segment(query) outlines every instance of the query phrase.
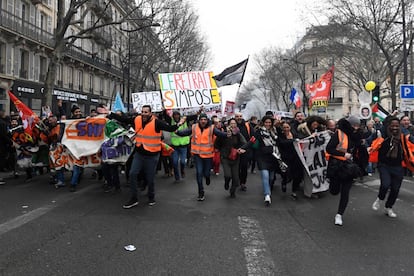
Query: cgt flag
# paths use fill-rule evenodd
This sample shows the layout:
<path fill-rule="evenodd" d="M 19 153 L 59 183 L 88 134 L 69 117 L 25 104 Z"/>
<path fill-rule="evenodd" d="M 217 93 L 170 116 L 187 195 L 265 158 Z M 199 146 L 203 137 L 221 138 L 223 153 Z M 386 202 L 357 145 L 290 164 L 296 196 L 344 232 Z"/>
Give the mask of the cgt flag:
<path fill-rule="evenodd" d="M 237 83 L 241 84 L 243 80 L 244 74 L 247 66 L 248 60 L 248 58 L 237 64 L 227 68 L 221 73 L 219 75 L 213 76 L 213 78 L 216 82 L 218 88 L 219 87 L 229 85 L 231 85 Z"/>
<path fill-rule="evenodd" d="M 32 135 L 32 131 L 35 126 L 39 121 L 39 119 L 37 115 L 28 107 L 15 96 L 12 92 L 8 91 L 8 92 L 10 99 L 14 104 L 19 112 L 19 116 L 21 117 L 25 133 Z"/>
<path fill-rule="evenodd" d="M 314 83 L 312 84 L 306 84 L 306 90 L 309 94 L 309 108 L 312 108 L 313 106 L 318 107 L 327 107 L 330 94 L 333 76 L 334 69 L 333 65 L 326 73 L 321 76 L 321 78 Z"/>

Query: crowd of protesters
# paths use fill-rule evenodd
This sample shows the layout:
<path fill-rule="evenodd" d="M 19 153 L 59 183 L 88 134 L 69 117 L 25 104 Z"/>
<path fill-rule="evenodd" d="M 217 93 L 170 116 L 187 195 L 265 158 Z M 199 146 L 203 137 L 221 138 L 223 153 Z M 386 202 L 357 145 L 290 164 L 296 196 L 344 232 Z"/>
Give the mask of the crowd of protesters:
<path fill-rule="evenodd" d="M 414 160 L 409 145 L 414 142 L 414 130 L 408 117 L 404 116 L 400 118 L 389 116 L 383 123 L 379 120 L 361 120 L 355 116 L 348 116 L 337 121 L 313 115 L 307 117 L 301 112 L 296 112 L 293 118 L 276 118 L 270 110 L 261 120 L 254 116 L 245 121 L 242 113 L 236 113 L 233 118 L 221 119 L 216 116 L 208 117 L 201 108 L 198 113 L 186 116 L 175 110 L 171 115 L 165 110 L 157 114 L 153 113 L 150 105 L 144 105 L 139 113 L 108 112 L 107 106 L 100 104 L 98 108 L 90 111 L 89 117 L 101 116 L 117 122 L 127 129 L 131 127 L 135 130 L 135 148 L 126 164 L 104 164 L 93 173 L 100 179 L 105 178 L 104 192 L 119 192 L 121 188 L 119 172 L 125 173 L 130 187 L 130 200 L 122 206 L 127 209 L 138 205 L 141 191 L 147 190 L 148 203 L 151 207 L 156 204 L 155 195 L 155 176 L 157 171 L 164 167 L 165 177 L 173 177 L 176 184 L 183 183 L 189 165 L 194 164 L 196 172 L 197 200 L 204 201 L 206 197 L 204 185 L 211 185 L 211 175 L 219 176 L 222 167 L 224 190 L 229 192 L 229 197 L 236 198 L 237 191 L 247 192 L 249 185 L 255 184 L 248 180 L 248 173 L 256 173 L 256 168 L 260 173 L 265 206 L 270 206 L 276 178 L 281 177 L 281 192 L 286 193 L 290 189 L 290 197 L 296 201 L 306 174 L 301 160 L 294 150 L 295 141 L 313 136 L 323 131 L 328 131 L 331 137 L 326 149 L 326 157 L 328 164 L 329 191 L 334 195 L 340 194 L 339 206 L 333 222 L 337 225 L 343 225 L 342 218 L 348 203 L 350 190 L 355 179 L 370 176 L 378 169 L 381 183 L 377 198 L 371 208 L 375 210 L 379 209 L 389 190 L 389 195 L 384 205 L 386 214 L 390 217 L 397 216 L 392 208 L 396 201 L 404 174 L 411 175 L 410 166 L 402 166 Z M 12 113 L 7 116 L 4 111 L 0 111 L 0 168 L 2 172 L 12 172 L 14 177 L 20 177 L 18 168 L 24 168 L 25 181 L 30 182 L 36 174 L 51 173 L 51 182 L 57 188 L 66 187 L 65 178 L 65 169 L 55 170 L 49 167 L 48 151 L 59 143 L 62 133 L 60 120 L 85 118 L 80 108 L 74 104 L 68 117 L 62 110 L 60 102 L 58 114 L 47 114 L 33 131 L 29 142 L 24 132 L 21 119 L 17 113 Z M 83 167 L 74 165 L 69 183 L 69 191 L 75 192 L 83 174 Z M 353 162 L 359 169 L 359 175 L 345 177 L 332 171 L 341 169 Z M 172 150 L 164 150 L 162 143 Z M 5 179 L 0 179 L 0 184 L 6 184 Z M 378 160 L 373 160 L 374 154 Z"/>

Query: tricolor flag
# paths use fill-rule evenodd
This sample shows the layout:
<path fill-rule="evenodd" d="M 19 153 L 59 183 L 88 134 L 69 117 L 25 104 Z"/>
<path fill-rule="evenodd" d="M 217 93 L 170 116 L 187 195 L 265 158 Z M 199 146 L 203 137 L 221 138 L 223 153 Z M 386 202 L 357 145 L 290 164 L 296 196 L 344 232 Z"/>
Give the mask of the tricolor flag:
<path fill-rule="evenodd" d="M 216 82 L 218 88 L 219 87 L 229 85 L 231 85 L 237 83 L 241 84 L 243 80 L 244 74 L 247 66 L 248 60 L 248 58 L 237 64 L 227 68 L 221 73 L 219 75 L 213 76 L 213 78 Z"/>
<path fill-rule="evenodd" d="M 382 122 L 390 113 L 385 110 L 380 104 L 377 103 L 372 106 L 372 117 L 379 117 Z"/>
<path fill-rule="evenodd" d="M 298 108 L 301 106 L 301 99 L 299 95 L 299 94 L 295 88 L 292 88 L 290 96 L 290 99 L 294 105 L 295 105 L 297 109 Z"/>

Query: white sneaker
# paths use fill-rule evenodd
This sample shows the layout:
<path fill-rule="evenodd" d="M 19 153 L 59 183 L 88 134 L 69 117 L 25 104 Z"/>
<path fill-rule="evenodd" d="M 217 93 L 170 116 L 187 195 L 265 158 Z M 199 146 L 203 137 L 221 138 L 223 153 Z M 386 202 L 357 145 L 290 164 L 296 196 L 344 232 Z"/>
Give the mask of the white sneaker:
<path fill-rule="evenodd" d="M 373 173 L 368 173 L 368 177 L 369 175 L 371 178 L 372 174 Z"/>
<path fill-rule="evenodd" d="M 385 208 L 385 213 L 388 217 L 392 218 L 396 218 L 397 216 L 397 214 L 393 212 L 392 208 Z"/>
<path fill-rule="evenodd" d="M 270 195 L 265 195 L 264 202 L 265 200 L 265 203 L 267 206 L 271 204 L 271 199 Z"/>
<path fill-rule="evenodd" d="M 340 214 L 336 214 L 335 219 L 335 225 L 341 226 L 343 225 L 342 216 Z"/>
<path fill-rule="evenodd" d="M 378 197 L 372 205 L 372 209 L 375 211 L 378 211 L 380 207 L 380 203 L 381 201 Z"/>

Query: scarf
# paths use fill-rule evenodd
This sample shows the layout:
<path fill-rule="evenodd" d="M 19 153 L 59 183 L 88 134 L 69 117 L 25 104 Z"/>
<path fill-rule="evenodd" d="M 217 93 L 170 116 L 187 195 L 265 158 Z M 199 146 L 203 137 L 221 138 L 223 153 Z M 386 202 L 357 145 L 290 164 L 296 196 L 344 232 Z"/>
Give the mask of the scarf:
<path fill-rule="evenodd" d="M 391 136 L 389 140 L 389 143 L 390 147 L 386 155 L 387 158 L 394 159 L 398 158 L 398 153 L 400 142 L 401 144 L 400 137 L 398 136 Z"/>
<path fill-rule="evenodd" d="M 260 134 L 264 144 L 264 146 L 272 146 L 273 148 L 273 153 L 277 159 L 280 159 L 280 153 L 277 146 L 277 139 L 278 137 L 273 127 L 272 129 L 268 130 L 264 127 L 261 127 L 260 130 Z"/>

